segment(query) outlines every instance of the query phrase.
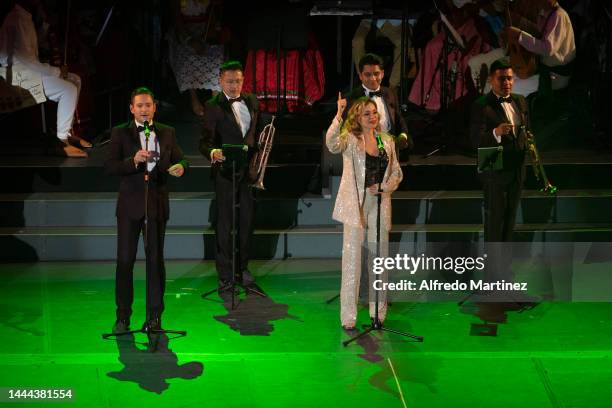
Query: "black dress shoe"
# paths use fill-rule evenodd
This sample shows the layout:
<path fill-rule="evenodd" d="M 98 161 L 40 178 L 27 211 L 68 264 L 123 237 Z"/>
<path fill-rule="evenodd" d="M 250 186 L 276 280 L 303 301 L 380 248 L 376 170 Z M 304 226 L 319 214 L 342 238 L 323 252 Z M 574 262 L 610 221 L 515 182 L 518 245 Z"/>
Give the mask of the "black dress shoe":
<path fill-rule="evenodd" d="M 112 331 L 114 333 L 121 333 L 126 332 L 130 330 L 129 325 L 130 327 L 130 323 L 129 319 L 117 319 L 113 326 Z"/>
<path fill-rule="evenodd" d="M 143 331 L 147 332 L 151 331 L 162 330 L 161 325 L 161 318 L 156 316 L 157 317 L 152 317 L 147 320 L 143 325 Z"/>
<path fill-rule="evenodd" d="M 495 303 L 492 302 L 488 303 L 481 303 L 477 304 L 479 308 L 475 311 L 474 315 L 478 317 L 485 322 L 494 323 L 504 323 L 507 321 L 506 306 L 508 306 L 503 303 Z"/>
<path fill-rule="evenodd" d="M 255 284 L 255 279 L 251 273 L 247 270 L 245 270 L 240 273 L 241 277 L 241 281 L 243 286 L 247 287 L 250 285 Z"/>
<path fill-rule="evenodd" d="M 218 291 L 227 290 L 230 288 L 231 284 L 231 280 L 220 279 L 218 283 Z"/>
<path fill-rule="evenodd" d="M 526 309 L 532 308 L 538 305 L 542 300 L 541 298 L 523 293 L 513 293 L 512 296 L 512 301 L 522 306 Z"/>
<path fill-rule="evenodd" d="M 219 285 L 217 290 L 219 297 L 224 301 L 222 302 L 227 303 L 231 302 L 232 294 L 232 289 L 236 290 L 237 288 L 233 288 L 230 280 L 219 280 Z"/>

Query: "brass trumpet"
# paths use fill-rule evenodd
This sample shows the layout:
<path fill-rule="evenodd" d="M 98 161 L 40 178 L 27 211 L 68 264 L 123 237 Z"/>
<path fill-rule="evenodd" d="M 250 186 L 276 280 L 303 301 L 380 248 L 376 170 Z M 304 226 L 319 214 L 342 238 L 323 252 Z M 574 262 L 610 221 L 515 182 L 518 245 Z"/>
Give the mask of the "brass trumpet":
<path fill-rule="evenodd" d="M 265 126 L 260 134 L 258 141 L 258 150 L 251 160 L 249 171 L 252 176 L 252 180 L 256 180 L 252 184 L 253 187 L 263 190 L 265 190 L 263 182 L 268 159 L 269 157 L 273 142 L 275 133 L 275 128 L 273 124 L 276 116 L 272 116 L 271 122 Z"/>
<path fill-rule="evenodd" d="M 531 156 L 533 170 L 535 176 L 538 181 L 543 183 L 543 187 L 539 190 L 550 195 L 555 195 L 558 190 L 556 186 L 552 185 L 547 177 L 545 170 L 541 161 L 540 157 L 535 141 L 535 137 L 533 133 L 524 126 L 521 126 L 521 130 L 525 131 L 526 140 L 528 147 L 529 152 Z"/>

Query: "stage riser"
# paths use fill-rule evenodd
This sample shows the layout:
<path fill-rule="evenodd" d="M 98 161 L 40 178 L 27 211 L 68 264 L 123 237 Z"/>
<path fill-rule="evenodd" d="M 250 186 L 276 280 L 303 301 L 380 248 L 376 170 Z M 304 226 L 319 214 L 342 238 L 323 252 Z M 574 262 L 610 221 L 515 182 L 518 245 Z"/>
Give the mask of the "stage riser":
<path fill-rule="evenodd" d="M 75 226 L 112 226 L 116 225 L 115 212 L 116 204 L 114 198 L 79 200 L 76 193 L 73 199 L 64 201 L 50 200 L 4 201 L 0 198 L 0 227 Z M 553 199 L 536 197 L 523 198 L 517 219 L 519 223 L 612 223 L 612 197 L 558 197 Z M 410 198 L 397 198 L 393 198 L 393 224 L 475 224 L 482 223 L 482 198 L 446 198 L 442 199 Z M 259 199 L 256 215 L 256 226 L 283 228 L 294 226 L 335 224 L 331 217 L 335 200 L 322 198 L 288 198 L 284 199 Z M 214 200 L 210 198 L 202 199 L 172 199 L 169 226 L 209 226 L 214 218 Z"/>
<path fill-rule="evenodd" d="M 3 189 L 3 193 L 62 192 L 117 192 L 119 184 L 118 177 L 106 175 L 101 167 L 2 167 L 3 175 L 6 180 L 10 180 Z M 318 180 L 320 172 L 316 165 L 297 165 L 295 166 L 269 167 L 266 171 L 264 185 L 270 191 L 279 192 L 304 193 L 314 181 Z M 210 167 L 192 167 L 185 176 L 179 179 L 169 176 L 169 190 L 180 192 L 214 192 L 214 187 Z"/>
<path fill-rule="evenodd" d="M 117 192 L 118 178 L 105 175 L 101 167 L 25 167 L 2 167 L 4 179 L 11 181 L 4 186 L 5 193 L 32 192 Z M 462 165 L 404 165 L 404 178 L 399 190 L 426 190 L 430 191 L 441 190 L 479 190 L 481 186 L 474 166 Z M 612 164 L 548 165 L 546 169 L 550 179 L 559 189 L 590 189 L 611 188 L 609 174 L 612 174 Z M 294 192 L 317 191 L 320 183 L 320 169 L 316 164 L 308 165 L 293 164 L 279 167 L 270 167 L 266 170 L 265 183 L 268 190 L 272 192 Z M 184 192 L 210 192 L 214 190 L 209 167 L 192 167 L 187 175 L 180 179 L 170 178 L 170 190 Z M 542 185 L 536 181 L 530 168 L 527 168 L 526 189 L 539 189 Z M 324 165 L 324 176 L 328 175 L 328 168 Z"/>
<path fill-rule="evenodd" d="M 403 166 L 404 178 L 400 186 L 400 190 L 473 190 L 481 189 L 482 185 L 475 166 L 459 165 L 421 165 L 417 166 Z M 612 164 L 554 164 L 545 166 L 546 173 L 551 183 L 561 189 L 590 189 L 611 188 L 610 175 L 612 171 Z M 542 184 L 535 177 L 532 169 L 529 165 L 526 169 L 525 188 L 535 190 L 542 188 Z"/>
<path fill-rule="evenodd" d="M 6 262 L 53 261 L 65 261 L 116 260 L 116 235 L 85 235 L 21 235 L 0 237 L 0 243 L 3 249 L 0 260 Z M 316 258 L 341 258 L 342 236 L 341 232 L 327 233 L 256 234 L 253 259 Z M 178 234 L 168 233 L 165 242 L 165 259 L 214 259 L 214 234 Z M 425 248 L 427 242 L 456 242 L 466 245 L 471 242 L 475 245 L 482 243 L 482 233 L 478 231 L 473 232 L 443 233 L 410 232 L 392 233 L 391 242 L 400 242 L 404 248 L 411 249 Z M 515 238 L 520 241 L 549 242 L 607 242 L 612 241 L 612 231 L 602 232 L 563 232 L 532 233 L 520 232 L 515 234 Z M 137 259 L 142 260 L 144 252 L 141 241 Z"/>

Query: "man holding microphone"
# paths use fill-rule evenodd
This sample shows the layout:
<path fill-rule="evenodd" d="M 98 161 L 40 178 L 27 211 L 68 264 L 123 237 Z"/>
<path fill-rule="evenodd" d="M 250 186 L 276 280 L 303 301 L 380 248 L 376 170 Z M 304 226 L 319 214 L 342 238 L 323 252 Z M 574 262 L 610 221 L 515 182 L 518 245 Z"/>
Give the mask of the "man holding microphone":
<path fill-rule="evenodd" d="M 136 256 L 139 237 L 142 231 L 145 246 L 146 264 L 146 318 L 143 329 L 148 330 L 161 330 L 161 316 L 164 310 L 165 270 L 163 249 L 166 223 L 169 217 L 169 202 L 167 186 L 167 176 L 181 177 L 188 166 L 176 138 L 175 129 L 157 122 L 153 122 L 156 106 L 153 93 L 147 88 L 141 87 L 132 91 L 130 107 L 133 119 L 126 124 L 113 128 L 105 169 L 108 174 L 120 177 L 119 193 L 116 210 L 118 243 L 117 248 L 116 289 L 116 322 L 112 332 L 118 333 L 129 330 L 133 298 L 133 268 Z"/>

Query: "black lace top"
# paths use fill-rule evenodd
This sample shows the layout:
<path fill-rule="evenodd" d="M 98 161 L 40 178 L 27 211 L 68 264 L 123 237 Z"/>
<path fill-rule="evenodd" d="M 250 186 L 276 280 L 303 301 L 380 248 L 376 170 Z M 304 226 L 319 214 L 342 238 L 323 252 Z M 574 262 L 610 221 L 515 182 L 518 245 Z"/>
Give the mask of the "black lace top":
<path fill-rule="evenodd" d="M 379 183 L 383 181 L 384 177 L 389 161 L 389 159 L 385 151 L 383 150 L 380 157 L 380 170 L 379 167 L 379 156 L 371 156 L 366 151 L 366 159 L 365 184 L 366 188 Z"/>

